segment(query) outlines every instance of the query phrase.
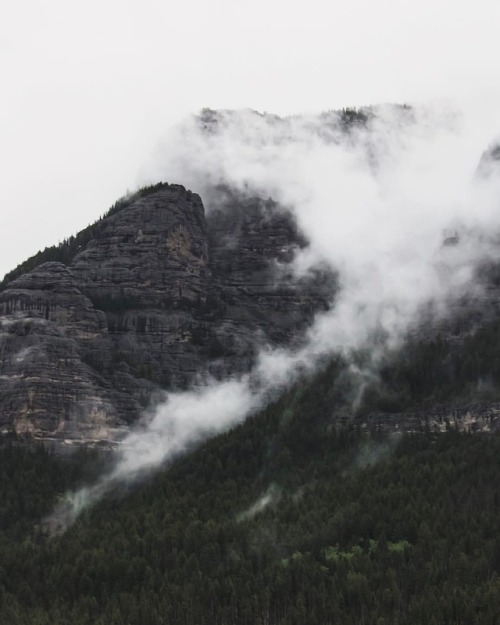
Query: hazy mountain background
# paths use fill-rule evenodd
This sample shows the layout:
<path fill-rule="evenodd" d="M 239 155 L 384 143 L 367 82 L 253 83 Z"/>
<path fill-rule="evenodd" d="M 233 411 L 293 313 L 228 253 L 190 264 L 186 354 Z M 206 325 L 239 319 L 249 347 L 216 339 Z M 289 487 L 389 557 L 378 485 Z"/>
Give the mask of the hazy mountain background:
<path fill-rule="evenodd" d="M 150 185 L 118 201 L 97 223 L 28 259 L 5 277 L 0 289 L 1 405 L 0 614 L 6 623 L 361 623 L 496 623 L 500 612 L 498 513 L 498 416 L 500 408 L 500 332 L 498 278 L 499 197 L 498 149 L 492 134 L 485 142 L 483 123 L 446 108 L 401 105 L 331 111 L 320 115 L 281 117 L 251 111 L 205 110 L 181 124 L 152 158 Z M 160 171 L 170 171 L 170 181 L 158 183 Z"/>

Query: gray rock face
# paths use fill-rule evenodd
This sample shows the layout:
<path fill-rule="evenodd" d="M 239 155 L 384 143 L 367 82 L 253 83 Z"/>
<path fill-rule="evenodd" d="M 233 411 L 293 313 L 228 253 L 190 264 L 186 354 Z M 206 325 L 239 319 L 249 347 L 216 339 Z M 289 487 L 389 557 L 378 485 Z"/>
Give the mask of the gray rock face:
<path fill-rule="evenodd" d="M 438 405 L 425 411 L 398 413 L 373 413 L 364 418 L 361 425 L 365 429 L 370 429 L 385 432 L 444 432 L 450 429 L 462 432 L 498 432 L 500 427 L 500 403 L 485 403 L 477 402 L 463 405 L 459 407 Z"/>
<path fill-rule="evenodd" d="M 174 302 L 185 300 L 193 304 L 203 297 L 209 274 L 206 228 L 203 207 L 200 197 L 175 186 L 138 200 L 133 205 L 109 217 L 102 222 L 98 236 L 74 258 L 71 267 L 75 279 L 82 289 L 94 302 L 102 304 L 104 309 L 123 300 L 130 307 L 141 309 L 156 308 L 165 309 L 171 307 Z"/>
<path fill-rule="evenodd" d="M 323 271 L 299 281 L 292 275 L 291 264 L 297 249 L 306 245 L 289 214 L 270 201 L 242 200 L 228 192 L 206 218 L 200 197 L 178 185 L 164 185 L 153 193 L 125 205 L 92 226 L 92 237 L 73 252 L 67 263 L 47 261 L 4 285 L 0 297 L 0 429 L 71 442 L 115 441 L 146 408 L 160 399 L 164 389 L 185 388 L 199 375 L 223 376 L 249 370 L 260 344 L 282 345 L 298 339 L 316 311 L 326 308 L 333 297 L 334 278 Z"/>
<path fill-rule="evenodd" d="M 494 143 L 486 150 L 482 154 L 477 168 L 476 175 L 483 178 L 488 178 L 491 176 L 498 176 L 500 169 L 500 146 L 498 143 Z"/>
<path fill-rule="evenodd" d="M 129 398 L 113 389 L 111 384 L 85 363 L 85 353 L 92 344 L 100 342 L 106 331 L 106 320 L 104 312 L 95 309 L 91 301 L 80 292 L 70 270 L 60 263 L 49 262 L 12 282 L 0 295 L 0 426 L 4 431 L 13 429 L 18 434 L 43 435 L 48 432 L 62 439 L 84 439 L 97 436 L 103 440 L 116 437 L 117 432 L 124 423 L 114 406 L 121 406 L 124 415 L 134 410 Z"/>

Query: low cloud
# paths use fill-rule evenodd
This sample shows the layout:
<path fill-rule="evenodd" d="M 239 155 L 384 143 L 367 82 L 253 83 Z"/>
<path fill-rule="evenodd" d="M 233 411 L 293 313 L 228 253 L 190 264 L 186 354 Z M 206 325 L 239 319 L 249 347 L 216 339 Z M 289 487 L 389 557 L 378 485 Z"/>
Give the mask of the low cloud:
<path fill-rule="evenodd" d="M 275 484 L 271 484 L 264 494 L 259 497 L 250 507 L 238 516 L 238 521 L 250 520 L 268 508 L 277 504 L 281 497 L 281 491 Z"/>
<path fill-rule="evenodd" d="M 310 244 L 294 261 L 298 274 L 319 263 L 332 267 L 339 287 L 331 309 L 316 316 L 303 346 L 296 350 L 264 348 L 251 372 L 239 378 L 202 386 L 183 393 L 174 393 L 125 438 L 114 469 L 96 485 L 67 500 L 71 519 L 119 483 L 151 470 L 186 451 L 204 439 L 240 423 L 301 374 L 335 352 L 348 356 L 353 351 L 368 346 L 373 359 L 366 372 L 356 371 L 361 390 L 386 349 L 398 346 L 430 302 L 436 315 L 446 315 L 449 303 L 478 290 L 474 274 L 481 261 L 498 259 L 500 177 L 475 175 L 482 153 L 494 137 L 474 112 L 457 112 L 448 107 L 410 107 L 387 106 L 355 113 L 282 118 L 249 111 L 206 111 L 177 128 L 157 152 L 144 177 L 145 182 L 165 179 L 183 184 L 201 193 L 208 211 L 217 206 L 221 183 L 247 196 L 271 197 L 293 213 Z M 453 245 L 445 244 L 452 231 Z"/>

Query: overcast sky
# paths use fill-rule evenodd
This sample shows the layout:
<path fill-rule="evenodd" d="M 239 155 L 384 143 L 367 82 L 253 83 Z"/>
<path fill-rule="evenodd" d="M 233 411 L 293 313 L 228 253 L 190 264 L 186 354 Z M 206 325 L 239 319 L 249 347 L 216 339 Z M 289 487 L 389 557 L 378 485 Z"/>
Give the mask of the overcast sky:
<path fill-rule="evenodd" d="M 388 102 L 419 102 L 444 98 L 475 103 L 481 115 L 481 105 L 499 102 L 500 48 L 500 2 L 481 0 L 361 0 L 357 2 L 273 0 L 254 0 L 245 4 L 226 0 L 185 0 L 181 3 L 156 0 L 93 0 L 70 2 L 62 0 L 23 0 L 3 4 L 0 16 L 0 171 L 1 213 L 0 244 L 0 276 L 43 247 L 54 244 L 95 220 L 120 196 L 146 179 L 145 164 L 168 128 L 201 108 L 248 108 L 285 114 Z M 172 181 L 166 171 L 163 179 Z"/>

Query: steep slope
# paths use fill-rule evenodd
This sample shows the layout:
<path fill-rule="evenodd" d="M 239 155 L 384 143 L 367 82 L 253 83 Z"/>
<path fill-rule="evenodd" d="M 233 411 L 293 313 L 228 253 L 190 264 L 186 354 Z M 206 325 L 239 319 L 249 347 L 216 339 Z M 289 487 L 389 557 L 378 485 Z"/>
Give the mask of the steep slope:
<path fill-rule="evenodd" d="M 331 389 L 333 369 L 296 388 L 239 427 L 210 441 L 145 483 L 125 487 L 80 518 L 66 533 L 48 537 L 39 522 L 52 509 L 61 493 L 80 481 L 85 468 L 95 476 L 96 454 L 76 454 L 66 463 L 39 447 L 30 454 L 24 446 L 0 447 L 0 620 L 11 625 L 85 623 L 138 625 L 167 622 L 229 625 L 267 623 L 286 625 L 382 623 L 443 623 L 496 625 L 500 608 L 500 500 L 498 496 L 500 437 L 456 433 L 404 435 L 365 433 L 354 427 L 318 429 L 325 416 L 324 391 Z"/>
<path fill-rule="evenodd" d="M 81 293 L 70 270 L 60 263 L 49 262 L 13 281 L 7 290 L 0 293 L 0 341 L 2 357 L 0 361 L 0 425 L 5 430 L 13 429 L 18 433 L 53 432 L 67 438 L 93 436 L 108 440 L 112 430 L 122 423 L 115 416 L 114 404 L 118 398 L 109 384 L 82 360 L 87 345 L 98 342 L 106 328 L 105 315 L 94 307 L 91 301 Z"/>
<path fill-rule="evenodd" d="M 206 218 L 200 197 L 178 185 L 159 184 L 115 205 L 107 216 L 58 247 L 44 251 L 7 276 L 0 292 L 0 352 L 0 427 L 47 438 L 88 441 L 117 439 L 126 424 L 135 420 L 143 410 L 162 396 L 162 389 L 185 388 L 200 375 L 222 376 L 248 370 L 260 344 L 282 345 L 298 339 L 316 311 L 327 308 L 334 291 L 333 275 L 319 272 L 307 279 L 296 280 L 290 267 L 297 249 L 306 245 L 290 214 L 271 201 L 238 198 L 235 194 L 222 193 L 220 203 Z"/>

